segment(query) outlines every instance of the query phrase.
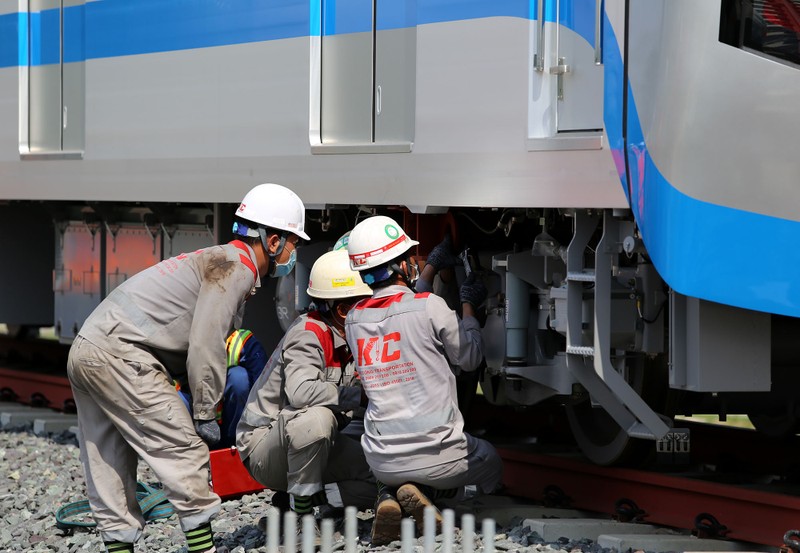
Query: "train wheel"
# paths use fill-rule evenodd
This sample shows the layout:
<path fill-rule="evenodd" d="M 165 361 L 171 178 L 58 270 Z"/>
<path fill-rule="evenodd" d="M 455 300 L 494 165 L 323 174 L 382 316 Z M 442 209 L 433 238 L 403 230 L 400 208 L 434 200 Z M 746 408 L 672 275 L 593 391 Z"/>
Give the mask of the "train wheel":
<path fill-rule="evenodd" d="M 600 465 L 612 465 L 641 466 L 651 461 L 655 452 L 655 445 L 653 441 L 630 438 L 627 434 L 608 414 L 603 408 L 592 406 L 589 396 L 587 395 L 566 406 L 566 412 L 569 424 L 577 444 L 586 457 L 594 463 Z M 666 403 L 667 380 L 668 376 L 666 356 L 662 355 L 654 359 L 641 356 L 628 361 L 626 382 L 657 412 L 662 412 Z"/>

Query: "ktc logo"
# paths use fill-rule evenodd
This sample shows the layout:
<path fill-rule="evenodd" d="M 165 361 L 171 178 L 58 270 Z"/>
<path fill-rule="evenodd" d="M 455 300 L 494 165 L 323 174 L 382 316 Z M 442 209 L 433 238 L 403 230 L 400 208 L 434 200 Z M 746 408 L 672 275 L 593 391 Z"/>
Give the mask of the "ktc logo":
<path fill-rule="evenodd" d="M 380 363 L 385 364 L 400 359 L 401 354 L 399 344 L 394 344 L 400 342 L 401 336 L 399 332 L 393 332 L 381 338 L 377 337 L 366 339 L 361 338 L 357 340 L 358 354 L 358 366 L 368 366 L 374 363 L 373 356 L 377 360 L 378 350 L 378 342 L 382 340 L 382 348 L 380 354 Z"/>

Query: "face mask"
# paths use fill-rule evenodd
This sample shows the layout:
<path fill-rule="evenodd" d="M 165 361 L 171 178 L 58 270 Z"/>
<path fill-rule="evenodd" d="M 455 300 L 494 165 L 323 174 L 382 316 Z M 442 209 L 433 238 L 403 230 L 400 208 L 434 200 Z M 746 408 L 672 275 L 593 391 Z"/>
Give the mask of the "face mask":
<path fill-rule="evenodd" d="M 276 263 L 274 270 L 270 276 L 274 278 L 284 277 L 290 274 L 294 267 L 296 262 L 296 251 L 297 250 L 293 249 L 287 262 L 282 264 Z"/>

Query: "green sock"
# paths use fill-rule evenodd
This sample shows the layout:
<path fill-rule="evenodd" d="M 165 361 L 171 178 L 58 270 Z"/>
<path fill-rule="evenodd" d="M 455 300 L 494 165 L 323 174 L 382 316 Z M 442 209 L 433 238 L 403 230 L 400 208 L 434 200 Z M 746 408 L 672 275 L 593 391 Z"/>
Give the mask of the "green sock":
<path fill-rule="evenodd" d="M 303 515 L 311 513 L 313 509 L 312 496 L 302 496 L 291 494 L 290 499 L 290 504 L 291 510 L 299 515 Z"/>
<path fill-rule="evenodd" d="M 134 549 L 134 543 L 129 543 L 114 541 L 109 542 L 104 542 L 104 544 L 108 553 L 133 553 Z"/>
<path fill-rule="evenodd" d="M 197 528 L 185 532 L 187 543 L 189 553 L 200 553 L 212 550 L 214 546 L 213 539 L 213 535 L 210 523 L 207 523 Z"/>

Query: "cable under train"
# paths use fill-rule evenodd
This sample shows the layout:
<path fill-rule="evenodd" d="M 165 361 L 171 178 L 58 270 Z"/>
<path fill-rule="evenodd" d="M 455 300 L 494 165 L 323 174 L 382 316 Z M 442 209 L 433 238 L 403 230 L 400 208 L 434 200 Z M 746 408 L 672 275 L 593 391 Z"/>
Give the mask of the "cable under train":
<path fill-rule="evenodd" d="M 798 369 L 800 192 L 796 134 L 800 123 L 800 3 L 794 0 L 269 0 L 0 0 L 0 223 L 4 266 L 0 273 L 0 320 L 18 335 L 51 326 L 62 343 L 69 344 L 87 315 L 110 291 L 134 273 L 166 257 L 228 240 L 234 205 L 257 182 L 278 182 L 295 190 L 309 207 L 311 242 L 302 248 L 296 273 L 263 292 L 249 306 L 246 324 L 273 344 L 296 313 L 308 307 L 304 284 L 311 264 L 362 216 L 390 213 L 419 241 L 421 258 L 447 233 L 464 254 L 465 264 L 436 285 L 446 299 L 469 269 L 480 273 L 490 288 L 483 328 L 487 361 L 478 385 L 490 403 L 523 408 L 542 404 L 565 410 L 576 441 L 594 463 L 627 462 L 670 433 L 674 415 L 747 413 L 759 431 L 781 436 L 798 430 Z"/>

